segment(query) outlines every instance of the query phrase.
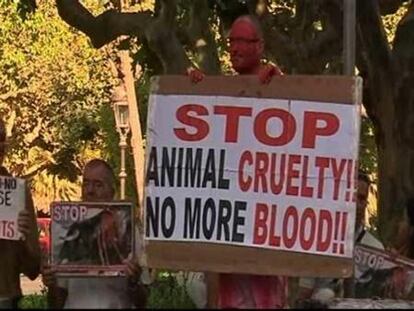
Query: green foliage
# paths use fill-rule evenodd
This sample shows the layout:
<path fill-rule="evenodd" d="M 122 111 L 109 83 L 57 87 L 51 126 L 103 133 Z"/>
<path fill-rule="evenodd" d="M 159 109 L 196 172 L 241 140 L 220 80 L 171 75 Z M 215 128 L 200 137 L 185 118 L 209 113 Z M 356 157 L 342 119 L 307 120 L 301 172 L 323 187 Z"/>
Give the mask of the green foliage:
<path fill-rule="evenodd" d="M 136 81 L 135 88 L 136 86 L 136 91 L 139 102 L 139 106 L 140 120 L 142 131 L 145 138 L 145 133 L 147 125 L 147 121 L 148 103 L 150 88 L 150 80 L 151 76 L 146 72 L 141 75 L 141 77 Z"/>
<path fill-rule="evenodd" d="M 159 272 L 156 280 L 149 286 L 149 295 L 147 303 L 147 308 L 152 309 L 194 309 L 195 307 L 184 286 L 178 283 L 173 273 L 165 272 Z M 19 303 L 19 307 L 23 309 L 47 309 L 47 289 L 43 287 L 40 294 L 33 294 L 24 296 Z"/>
<path fill-rule="evenodd" d="M 361 134 L 360 139 L 359 164 L 361 168 L 372 176 L 376 178 L 377 166 L 377 156 L 378 158 L 377 152 L 374 134 L 374 130 L 373 125 L 369 118 L 365 117 L 361 117 Z"/>
<path fill-rule="evenodd" d="M 19 304 L 19 308 L 24 309 L 48 309 L 47 304 L 47 299 L 45 295 L 37 294 L 31 294 L 33 295 L 28 295 L 23 297 Z"/>
<path fill-rule="evenodd" d="M 82 164 L 91 156 L 97 156 L 104 143 L 101 137 L 98 122 L 100 108 L 109 103 L 112 77 L 104 54 L 92 48 L 88 40 L 67 26 L 60 18 L 52 1 L 44 1 L 39 5 L 34 13 L 27 6 L 30 1 L 24 5 L 19 1 L 11 1 L 1 0 L 0 8 L 0 115 L 7 123 L 8 133 L 11 138 L 6 164 L 15 175 L 34 177 L 32 185 L 34 189 L 42 187 L 41 183 L 49 178 L 38 179 L 42 171 L 54 176 L 54 183 L 69 180 L 72 188 L 79 184 L 79 175 Z"/>
<path fill-rule="evenodd" d="M 388 41 L 390 44 L 393 42 L 396 30 L 399 22 L 405 14 L 407 11 L 409 5 L 409 1 L 400 7 L 395 14 L 393 14 L 387 15 L 382 17 L 382 20 L 387 37 Z"/>
<path fill-rule="evenodd" d="M 19 302 L 19 308 L 22 309 L 48 309 L 47 296 L 47 288 L 43 287 L 41 290 L 40 294 L 33 294 L 24 296 Z"/>
<path fill-rule="evenodd" d="M 180 285 L 177 281 L 173 274 L 168 272 L 159 272 L 157 278 L 152 285 L 151 283 L 149 298 L 147 304 L 147 308 L 162 309 L 194 309 L 195 306 L 188 294 L 184 285 Z"/>

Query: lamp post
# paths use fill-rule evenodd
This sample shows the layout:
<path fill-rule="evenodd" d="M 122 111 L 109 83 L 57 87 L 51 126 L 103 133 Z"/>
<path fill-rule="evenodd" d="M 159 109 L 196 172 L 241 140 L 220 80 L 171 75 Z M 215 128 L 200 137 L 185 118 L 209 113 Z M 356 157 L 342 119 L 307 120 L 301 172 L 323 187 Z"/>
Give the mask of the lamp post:
<path fill-rule="evenodd" d="M 121 152 L 121 164 L 119 176 L 120 180 L 120 199 L 123 200 L 125 199 L 125 184 L 127 175 L 125 167 L 125 154 L 127 146 L 127 137 L 130 130 L 129 117 L 129 112 L 127 96 L 126 91 L 122 85 L 115 88 L 112 95 L 112 107 L 114 111 L 115 118 L 117 131 L 120 137 L 119 145 Z"/>

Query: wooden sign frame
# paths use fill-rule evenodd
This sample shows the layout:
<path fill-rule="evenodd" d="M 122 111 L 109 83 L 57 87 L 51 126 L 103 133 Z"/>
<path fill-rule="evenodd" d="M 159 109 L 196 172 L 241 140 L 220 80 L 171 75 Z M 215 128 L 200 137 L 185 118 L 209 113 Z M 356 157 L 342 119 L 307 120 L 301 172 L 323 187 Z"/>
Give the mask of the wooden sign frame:
<path fill-rule="evenodd" d="M 145 239 L 145 250 L 147 267 L 196 271 L 206 271 L 226 273 L 242 273 L 261 275 L 281 275 L 299 277 L 324 277 L 347 278 L 353 274 L 353 259 L 296 252 L 275 250 L 245 246 L 238 246 L 198 242 L 176 242 L 149 240 Z M 286 99 L 357 105 L 361 104 L 362 92 L 362 81 L 361 77 L 331 76 L 287 76 L 273 77 L 272 82 L 266 85 L 259 83 L 257 76 L 207 76 L 201 83 L 193 84 L 187 76 L 162 76 L 153 78 L 151 94 L 178 95 L 200 95 Z"/>

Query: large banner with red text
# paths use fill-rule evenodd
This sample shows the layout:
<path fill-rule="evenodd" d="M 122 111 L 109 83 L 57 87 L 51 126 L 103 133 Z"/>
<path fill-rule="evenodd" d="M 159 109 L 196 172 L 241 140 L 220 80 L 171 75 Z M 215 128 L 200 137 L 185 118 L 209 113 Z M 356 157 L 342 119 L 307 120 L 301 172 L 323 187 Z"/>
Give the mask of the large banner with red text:
<path fill-rule="evenodd" d="M 289 98 L 283 97 L 245 96 L 238 94 L 164 94 L 154 93 L 150 98 L 147 135 L 145 209 L 146 215 L 146 240 L 220 244 L 345 258 L 352 258 L 353 248 L 355 213 L 355 194 L 359 137 L 359 106 L 348 102 Z"/>

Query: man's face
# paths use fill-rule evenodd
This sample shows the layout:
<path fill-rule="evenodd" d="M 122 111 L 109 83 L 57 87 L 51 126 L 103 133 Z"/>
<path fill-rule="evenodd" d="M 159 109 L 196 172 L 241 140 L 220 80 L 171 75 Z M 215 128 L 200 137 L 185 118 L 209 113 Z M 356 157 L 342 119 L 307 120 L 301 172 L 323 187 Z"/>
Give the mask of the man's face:
<path fill-rule="evenodd" d="M 229 44 L 230 58 L 234 69 L 240 74 L 255 74 L 259 68 L 263 50 L 263 40 L 259 36 L 253 24 L 248 21 L 236 21 L 232 26 L 229 36 Z"/>
<path fill-rule="evenodd" d="M 109 201 L 113 200 L 113 189 L 111 183 L 111 179 L 105 168 L 102 166 L 97 166 L 93 167 L 86 167 L 83 174 L 82 193 L 82 201 Z"/>
<path fill-rule="evenodd" d="M 356 215 L 356 224 L 357 226 L 362 225 L 365 223 L 365 212 L 368 201 L 369 185 L 366 181 L 358 180 L 357 198 L 357 202 L 356 204 L 357 208 Z"/>

